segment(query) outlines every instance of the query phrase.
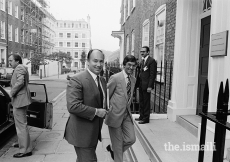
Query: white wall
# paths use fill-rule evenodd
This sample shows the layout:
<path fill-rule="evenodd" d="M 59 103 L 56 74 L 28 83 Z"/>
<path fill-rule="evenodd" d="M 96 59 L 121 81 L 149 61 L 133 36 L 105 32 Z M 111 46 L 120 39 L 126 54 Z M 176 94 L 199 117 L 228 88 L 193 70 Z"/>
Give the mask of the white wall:
<path fill-rule="evenodd" d="M 45 66 L 45 71 L 46 77 L 57 75 L 58 75 L 58 62 L 56 61 L 45 60 L 49 63 L 46 65 Z M 42 70 L 42 77 L 45 77 L 44 72 L 44 65 L 40 65 L 39 70 L 39 77 L 40 75 L 40 70 Z M 61 74 L 61 65 L 59 61 L 59 74 Z"/>
<path fill-rule="evenodd" d="M 175 121 L 177 115 L 196 114 L 197 87 L 198 77 L 198 66 L 199 52 L 200 30 L 200 17 L 202 10 L 202 1 L 198 0 L 184 1 L 186 0 L 177 0 L 176 26 L 175 39 L 174 63 L 171 100 L 169 102 L 167 112 L 169 120 Z"/>

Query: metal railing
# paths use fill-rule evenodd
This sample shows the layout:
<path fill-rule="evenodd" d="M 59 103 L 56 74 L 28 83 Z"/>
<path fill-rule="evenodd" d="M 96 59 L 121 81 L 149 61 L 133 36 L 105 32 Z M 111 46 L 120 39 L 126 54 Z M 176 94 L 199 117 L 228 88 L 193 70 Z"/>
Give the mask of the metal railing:
<path fill-rule="evenodd" d="M 161 61 L 160 67 L 157 67 L 157 76 L 154 85 L 154 89 L 152 93 L 153 97 L 153 101 L 151 101 L 152 105 L 151 107 L 153 113 L 167 113 L 167 110 L 168 100 L 172 99 L 171 98 L 171 93 L 172 81 L 173 63 L 172 61 L 164 61 L 164 67 Z"/>
<path fill-rule="evenodd" d="M 223 82 L 221 82 L 218 95 L 217 104 L 217 111 L 215 112 L 208 112 L 209 89 L 208 85 L 208 81 L 206 80 L 203 96 L 203 104 L 202 111 L 200 114 L 202 118 L 201 125 L 200 141 L 199 148 L 200 148 L 199 153 L 198 162 L 203 162 L 204 160 L 204 156 L 205 140 L 206 136 L 207 120 L 209 120 L 215 123 L 214 141 L 212 162 L 223 162 L 224 158 L 225 141 L 226 137 L 226 130 L 230 130 L 230 123 L 226 121 L 229 114 L 230 116 L 230 110 L 228 110 L 229 94 L 229 85 L 228 78 L 225 85 L 225 89 L 223 89 Z M 230 159 L 226 159 L 229 161 Z"/>

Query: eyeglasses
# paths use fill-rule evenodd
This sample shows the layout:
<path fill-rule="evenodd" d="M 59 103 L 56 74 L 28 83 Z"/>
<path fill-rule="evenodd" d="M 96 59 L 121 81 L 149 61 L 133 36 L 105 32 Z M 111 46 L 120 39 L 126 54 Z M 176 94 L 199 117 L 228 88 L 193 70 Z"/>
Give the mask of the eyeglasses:
<path fill-rule="evenodd" d="M 146 51 L 139 51 L 142 53 L 148 52 Z"/>

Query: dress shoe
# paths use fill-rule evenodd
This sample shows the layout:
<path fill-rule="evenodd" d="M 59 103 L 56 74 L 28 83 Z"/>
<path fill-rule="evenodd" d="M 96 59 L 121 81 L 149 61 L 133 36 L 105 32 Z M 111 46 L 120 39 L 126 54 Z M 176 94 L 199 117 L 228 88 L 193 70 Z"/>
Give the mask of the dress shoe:
<path fill-rule="evenodd" d="M 135 118 L 136 121 L 141 121 L 143 120 L 139 118 Z"/>
<path fill-rule="evenodd" d="M 111 155 L 111 157 L 114 161 L 114 154 L 110 146 L 109 144 L 106 148 L 108 152 L 109 151 Z"/>
<path fill-rule="evenodd" d="M 18 153 L 13 155 L 14 158 L 20 158 L 30 156 L 32 155 L 32 152 L 27 152 L 29 153 Z"/>
<path fill-rule="evenodd" d="M 144 124 L 149 123 L 149 121 L 145 121 L 147 120 L 138 122 L 140 124 Z"/>
<path fill-rule="evenodd" d="M 15 148 L 19 148 L 19 144 L 16 143 L 16 144 L 11 145 Z"/>

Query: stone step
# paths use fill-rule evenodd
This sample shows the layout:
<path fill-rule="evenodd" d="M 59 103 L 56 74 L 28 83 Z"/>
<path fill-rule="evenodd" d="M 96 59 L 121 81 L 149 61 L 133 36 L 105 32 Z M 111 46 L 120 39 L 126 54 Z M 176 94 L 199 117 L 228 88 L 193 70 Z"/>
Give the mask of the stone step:
<path fill-rule="evenodd" d="M 202 122 L 201 121 L 201 117 L 197 115 L 183 115 L 181 116 L 177 116 L 176 121 L 176 122 L 188 131 L 193 135 L 196 137 L 198 137 L 198 123 Z"/>

